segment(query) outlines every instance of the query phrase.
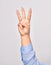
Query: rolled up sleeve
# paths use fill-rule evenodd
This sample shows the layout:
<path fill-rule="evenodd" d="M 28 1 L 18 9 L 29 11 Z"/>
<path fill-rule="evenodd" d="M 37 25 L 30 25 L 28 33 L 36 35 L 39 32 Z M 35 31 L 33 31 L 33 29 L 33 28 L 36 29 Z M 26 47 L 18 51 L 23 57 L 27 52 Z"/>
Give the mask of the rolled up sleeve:
<path fill-rule="evenodd" d="M 45 64 L 41 64 L 37 59 L 36 56 L 35 51 L 33 51 L 32 43 L 31 43 L 26 46 L 22 46 L 21 49 L 21 58 L 23 62 L 24 65 L 43 65 Z"/>

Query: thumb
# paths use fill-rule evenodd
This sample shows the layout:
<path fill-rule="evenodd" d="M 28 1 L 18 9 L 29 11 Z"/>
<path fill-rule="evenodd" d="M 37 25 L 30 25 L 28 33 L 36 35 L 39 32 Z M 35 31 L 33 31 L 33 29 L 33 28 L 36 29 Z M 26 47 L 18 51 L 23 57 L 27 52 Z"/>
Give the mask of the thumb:
<path fill-rule="evenodd" d="M 19 22 L 18 27 L 18 29 L 21 34 L 22 31 L 22 26 Z"/>

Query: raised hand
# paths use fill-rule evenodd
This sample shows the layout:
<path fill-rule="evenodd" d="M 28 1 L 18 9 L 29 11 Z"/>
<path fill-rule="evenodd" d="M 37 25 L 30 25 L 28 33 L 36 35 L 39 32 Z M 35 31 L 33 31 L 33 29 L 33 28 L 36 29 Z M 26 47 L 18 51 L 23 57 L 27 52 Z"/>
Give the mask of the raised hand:
<path fill-rule="evenodd" d="M 20 33 L 21 36 L 28 35 L 30 34 L 30 22 L 32 13 L 32 9 L 31 8 L 29 9 L 27 19 L 26 16 L 25 11 L 23 7 L 21 9 L 22 15 L 23 16 L 21 16 L 19 11 L 17 10 L 16 9 L 16 13 L 18 17 L 19 22 L 18 25 L 18 29 Z"/>

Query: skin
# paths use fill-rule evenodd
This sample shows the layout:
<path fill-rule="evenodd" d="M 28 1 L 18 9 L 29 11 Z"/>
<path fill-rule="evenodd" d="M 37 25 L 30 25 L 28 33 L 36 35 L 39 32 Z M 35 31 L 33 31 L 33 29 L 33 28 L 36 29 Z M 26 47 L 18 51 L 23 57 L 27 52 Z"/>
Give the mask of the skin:
<path fill-rule="evenodd" d="M 21 45 L 24 46 L 25 46 L 31 43 L 30 34 L 30 22 L 32 13 L 32 9 L 30 8 L 28 12 L 27 18 L 26 19 L 26 14 L 24 8 L 22 6 L 21 9 L 22 15 L 20 15 L 20 13 L 18 9 L 16 9 L 16 14 L 17 16 L 19 21 L 18 26 L 18 30 L 20 34 L 21 38 Z"/>

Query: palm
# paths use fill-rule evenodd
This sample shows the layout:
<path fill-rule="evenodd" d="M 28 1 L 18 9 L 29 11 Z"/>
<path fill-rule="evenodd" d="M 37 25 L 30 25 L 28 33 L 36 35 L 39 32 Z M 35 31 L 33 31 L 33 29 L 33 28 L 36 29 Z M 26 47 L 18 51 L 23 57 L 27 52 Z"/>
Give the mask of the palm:
<path fill-rule="evenodd" d="M 30 31 L 30 26 L 28 22 L 28 20 L 24 19 L 20 22 L 22 22 L 22 29 L 20 31 L 22 35 L 24 34 L 28 34 Z M 24 22 L 24 23 L 23 24 L 23 22 Z"/>
<path fill-rule="evenodd" d="M 29 10 L 27 20 L 26 18 L 25 11 L 23 7 L 21 11 L 22 11 L 22 16 L 21 18 L 20 14 L 18 10 L 16 12 L 19 20 L 18 29 L 21 35 L 29 34 L 30 32 L 30 25 L 31 13 L 31 9 Z"/>

